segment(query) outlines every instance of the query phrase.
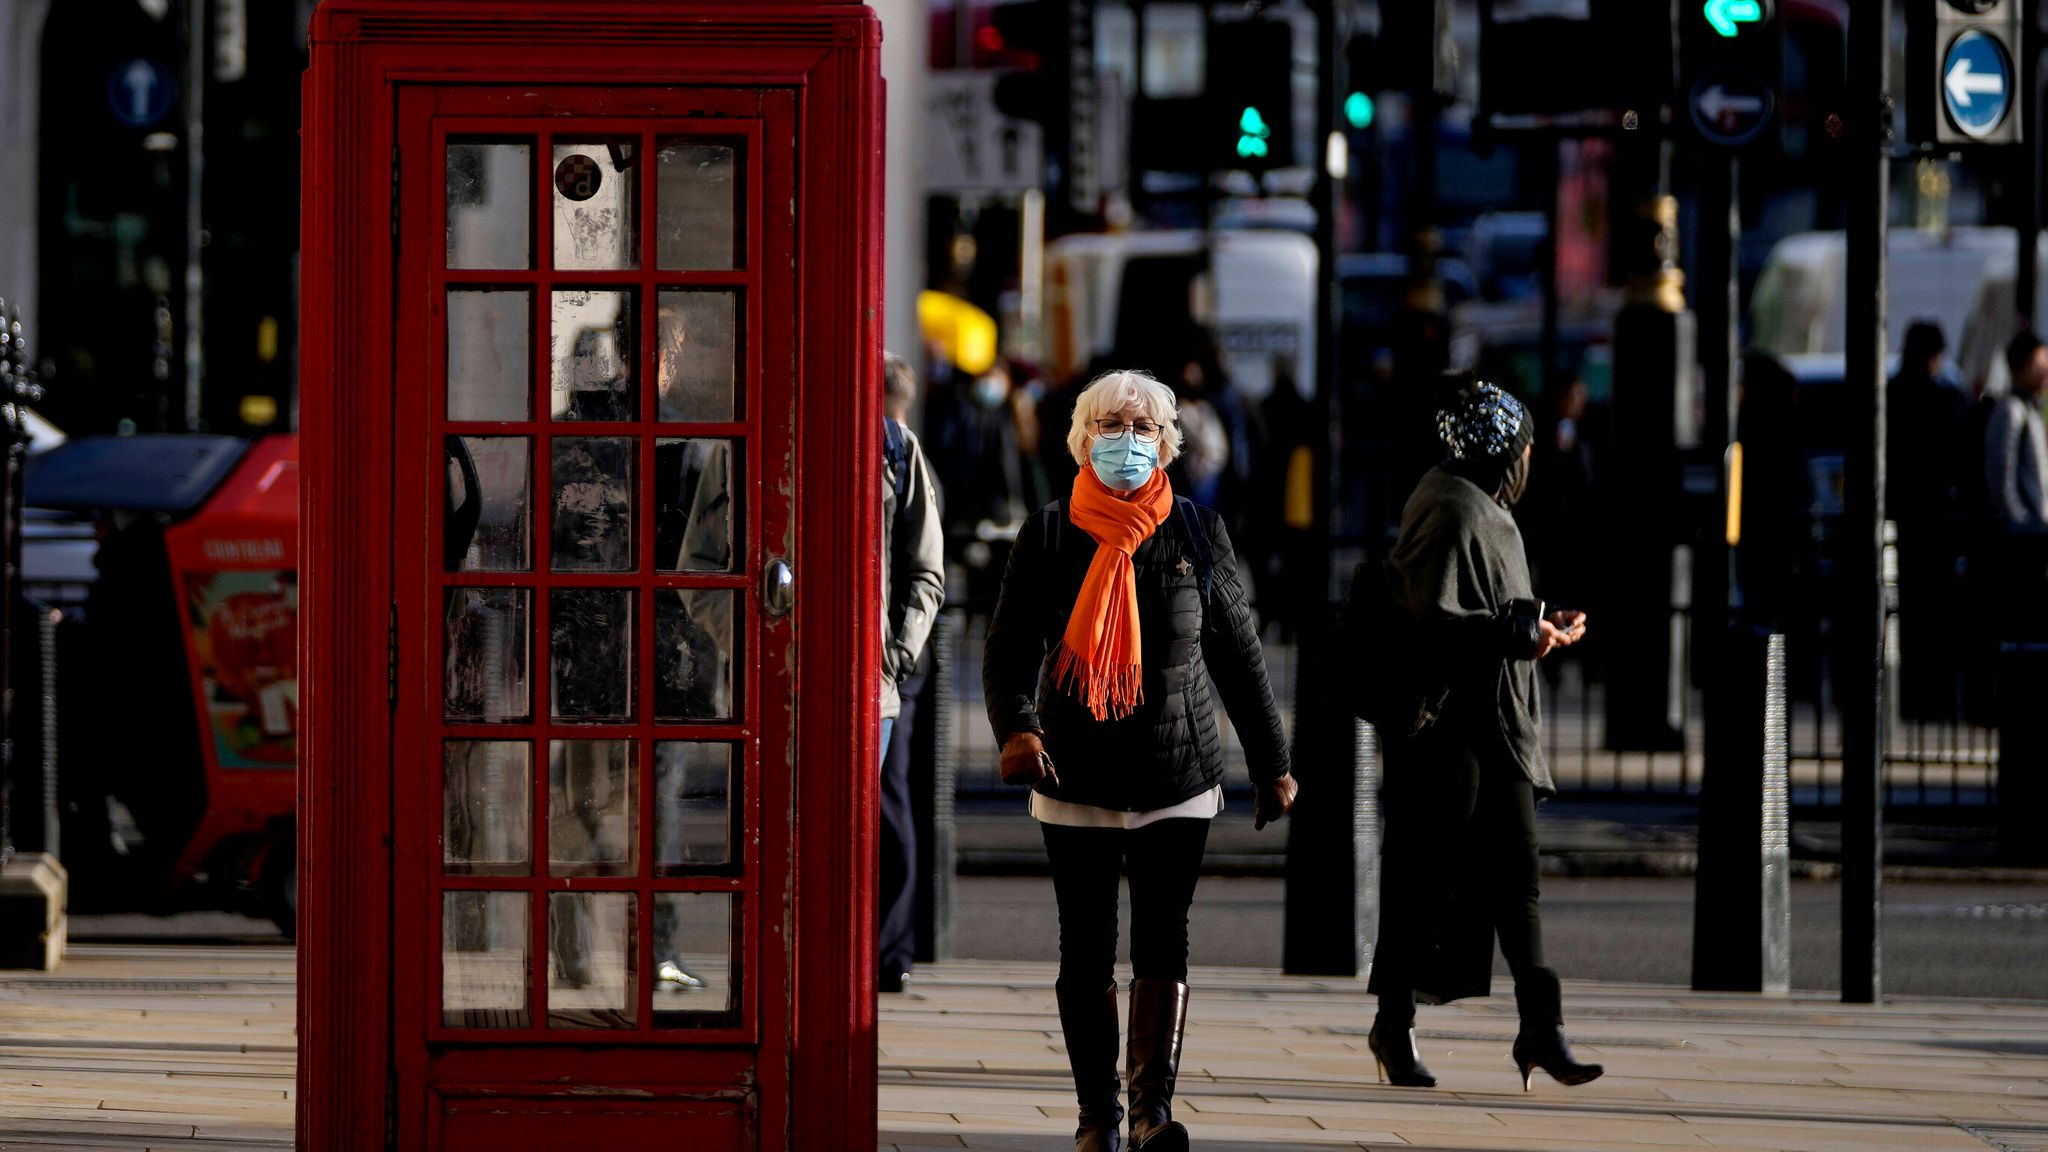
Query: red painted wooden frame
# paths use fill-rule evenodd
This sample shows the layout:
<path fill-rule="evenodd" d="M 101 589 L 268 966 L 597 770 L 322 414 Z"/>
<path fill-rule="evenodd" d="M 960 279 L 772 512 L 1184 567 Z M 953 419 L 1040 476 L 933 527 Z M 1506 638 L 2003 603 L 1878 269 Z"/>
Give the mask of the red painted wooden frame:
<path fill-rule="evenodd" d="M 795 411 L 796 521 L 787 551 L 798 572 L 795 740 L 786 755 L 796 786 L 790 809 L 793 888 L 775 926 L 795 939 L 790 1001 L 762 1040 L 787 1052 L 793 1096 L 805 1106 L 757 1119 L 764 1148 L 865 1149 L 875 1146 L 875 1058 L 872 935 L 877 602 L 849 591 L 876 588 L 881 253 L 879 24 L 855 3 L 754 0 L 746 5 L 442 0 L 325 0 L 315 18 L 304 102 L 302 417 L 302 755 L 300 775 L 300 1148 L 353 1150 L 386 1147 L 394 1053 L 392 965 L 425 961 L 394 954 L 392 715 L 387 696 L 388 638 L 397 610 L 390 515 L 395 485 L 420 474 L 396 454 L 393 171 L 399 90 L 408 85 L 589 83 L 791 89 L 796 95 Z M 592 1054 L 630 1076 L 631 1049 Z M 622 1114 L 666 1107 L 617 1104 Z"/>

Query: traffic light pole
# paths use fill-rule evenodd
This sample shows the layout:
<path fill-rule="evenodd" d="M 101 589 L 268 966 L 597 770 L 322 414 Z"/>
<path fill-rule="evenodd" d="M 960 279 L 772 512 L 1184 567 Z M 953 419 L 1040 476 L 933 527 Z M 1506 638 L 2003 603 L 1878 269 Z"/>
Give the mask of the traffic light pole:
<path fill-rule="evenodd" d="M 186 202 L 185 329 L 183 343 L 185 378 L 182 431 L 195 432 L 203 430 L 202 392 L 204 369 L 204 280 L 202 246 L 205 219 L 203 211 L 204 127 L 203 95 L 206 85 L 206 14 L 209 6 L 201 0 L 188 0 L 186 10 L 188 20 L 185 45 L 188 55 L 185 99 L 186 127 Z"/>
<path fill-rule="evenodd" d="M 2017 234 L 2018 245 L 2014 300 L 2016 309 L 2024 326 L 2033 327 L 2037 309 L 2039 274 L 2039 238 L 2042 227 L 2042 201 L 2044 148 L 2039 113 L 2044 109 L 2039 71 L 2042 44 L 2038 0 L 2027 0 L 2022 6 L 2021 52 L 2017 68 L 2021 85 L 2017 109 L 2027 120 L 2027 140 L 2017 151 L 2018 170 L 2015 182 L 2019 191 Z"/>
<path fill-rule="evenodd" d="M 1336 693 L 1306 686 L 1336 684 L 1333 662 L 1348 655 L 1335 650 L 1320 610 L 1307 615 L 1318 622 L 1300 635 L 1294 769 L 1312 802 L 1297 808 L 1287 827 L 1283 969 L 1292 975 L 1368 975 L 1377 924 L 1377 828 L 1371 772 L 1361 773 L 1356 724 Z M 1343 196 L 1343 170 L 1333 165 L 1327 151 L 1337 124 L 1339 36 L 1337 0 L 1312 0 L 1317 20 L 1317 178 L 1312 195 L 1317 214 L 1317 345 L 1313 410 L 1322 430 L 1313 439 L 1316 520 L 1326 531 L 1314 534 L 1303 562 L 1333 586 L 1331 536 L 1335 523 L 1340 296 L 1337 289 L 1336 213 Z"/>
<path fill-rule="evenodd" d="M 1737 271 L 1741 232 L 1739 204 L 1740 160 L 1731 156 L 1698 165 L 1697 256 L 1698 287 L 1693 299 L 1698 322 L 1703 419 L 1699 443 L 1721 462 L 1717 508 L 1721 519 L 1704 525 L 1696 544 L 1692 594 L 1693 680 L 1705 689 L 1707 771 L 1713 771 L 1715 738 L 1724 720 L 1724 701 L 1716 699 L 1718 686 L 1727 683 L 1728 634 L 1733 604 L 1733 546 L 1727 535 L 1728 499 L 1731 493 L 1738 401 L 1739 289 Z"/>
<path fill-rule="evenodd" d="M 1848 148 L 1845 160 L 1847 267 L 1845 281 L 1845 346 L 1848 435 L 1843 566 L 1846 579 L 1845 649 L 1840 686 L 1843 764 L 1842 806 L 1841 983 L 1844 1003 L 1874 1003 L 1881 997 L 1883 760 L 1885 736 L 1883 537 L 1886 394 L 1887 200 L 1891 142 L 1888 79 L 1890 4 L 1857 5 L 1848 26 Z"/>
<path fill-rule="evenodd" d="M 1697 542 L 1693 597 L 1694 679 L 1703 688 L 1705 708 L 1705 771 L 1699 809 L 1699 853 L 1695 885 L 1692 982 L 1694 990 L 1784 992 L 1789 986 L 1789 893 L 1785 865 L 1787 817 L 1786 744 L 1783 716 L 1783 638 L 1767 636 L 1736 611 L 1734 554 L 1739 532 L 1738 349 L 1739 160 L 1699 166 L 1697 263 L 1700 286 L 1697 301 L 1704 408 L 1701 444 L 1721 460 L 1719 499 Z"/>
<path fill-rule="evenodd" d="M 1434 433 L 1435 396 L 1439 379 L 1449 362 L 1448 308 L 1435 265 L 1442 241 L 1438 230 L 1438 130 L 1443 102 L 1437 92 L 1432 68 L 1419 68 L 1408 74 L 1410 165 L 1406 207 L 1401 216 L 1406 233 L 1401 246 L 1408 257 L 1407 283 L 1392 338 L 1393 381 L 1390 507 L 1400 509 L 1417 481 L 1441 459 L 1442 448 Z M 1386 18 L 1391 6 L 1382 4 L 1382 56 L 1433 59 L 1437 51 L 1435 18 L 1406 26 L 1403 39 L 1387 36 Z"/>
<path fill-rule="evenodd" d="M 1558 251 L 1558 234 L 1560 221 L 1562 165 L 1560 155 L 1563 142 L 1548 139 L 1539 145 L 1537 166 L 1543 179 L 1543 212 L 1545 220 L 1545 233 L 1539 252 L 1539 274 L 1542 280 L 1542 308 L 1539 340 L 1540 380 L 1546 402 L 1554 404 L 1563 387 L 1560 360 L 1560 317 Z"/>

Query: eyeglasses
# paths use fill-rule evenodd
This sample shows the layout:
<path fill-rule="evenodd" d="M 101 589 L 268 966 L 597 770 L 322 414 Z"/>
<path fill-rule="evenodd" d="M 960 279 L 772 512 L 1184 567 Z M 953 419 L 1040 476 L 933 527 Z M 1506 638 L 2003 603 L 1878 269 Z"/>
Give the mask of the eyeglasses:
<path fill-rule="evenodd" d="M 1134 432 L 1137 441 L 1141 443 L 1152 443 L 1158 440 L 1162 426 L 1150 420 L 1140 420 L 1128 424 L 1120 418 L 1107 418 L 1094 421 L 1099 437 L 1110 440 L 1117 440 L 1122 438 L 1127 430 Z"/>

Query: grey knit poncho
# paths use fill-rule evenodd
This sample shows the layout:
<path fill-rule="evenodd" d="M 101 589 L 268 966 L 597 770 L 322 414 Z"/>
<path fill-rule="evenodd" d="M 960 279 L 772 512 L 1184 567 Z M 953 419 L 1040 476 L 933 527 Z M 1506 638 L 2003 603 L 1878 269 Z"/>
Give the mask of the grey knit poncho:
<path fill-rule="evenodd" d="M 1533 660 L 1513 655 L 1516 644 L 1510 620 L 1514 601 L 1534 599 L 1519 526 L 1495 496 L 1446 465 L 1432 469 L 1419 483 L 1404 509 L 1400 536 L 1387 563 L 1393 595 L 1423 623 L 1442 665 L 1453 672 L 1446 708 L 1481 754 L 1491 751 L 1510 756 L 1540 795 L 1555 794 L 1540 736 L 1540 691 Z M 1494 699 L 1490 709 L 1477 698 L 1490 691 Z"/>

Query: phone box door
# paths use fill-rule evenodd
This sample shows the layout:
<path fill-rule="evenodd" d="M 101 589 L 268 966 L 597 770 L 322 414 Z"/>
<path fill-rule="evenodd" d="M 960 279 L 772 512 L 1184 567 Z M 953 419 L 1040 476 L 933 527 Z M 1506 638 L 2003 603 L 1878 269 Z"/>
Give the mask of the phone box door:
<path fill-rule="evenodd" d="M 868 920 L 875 614 L 872 546 L 878 352 L 875 26 L 857 6 L 756 4 L 742 11 L 658 3 L 500 6 L 352 2 L 322 6 L 308 83 L 305 394 L 307 684 L 303 687 L 301 1143 L 306 1147 L 436 1149 L 603 1147 L 610 1149 L 860 1147 L 874 1142 L 872 982 Z"/>

